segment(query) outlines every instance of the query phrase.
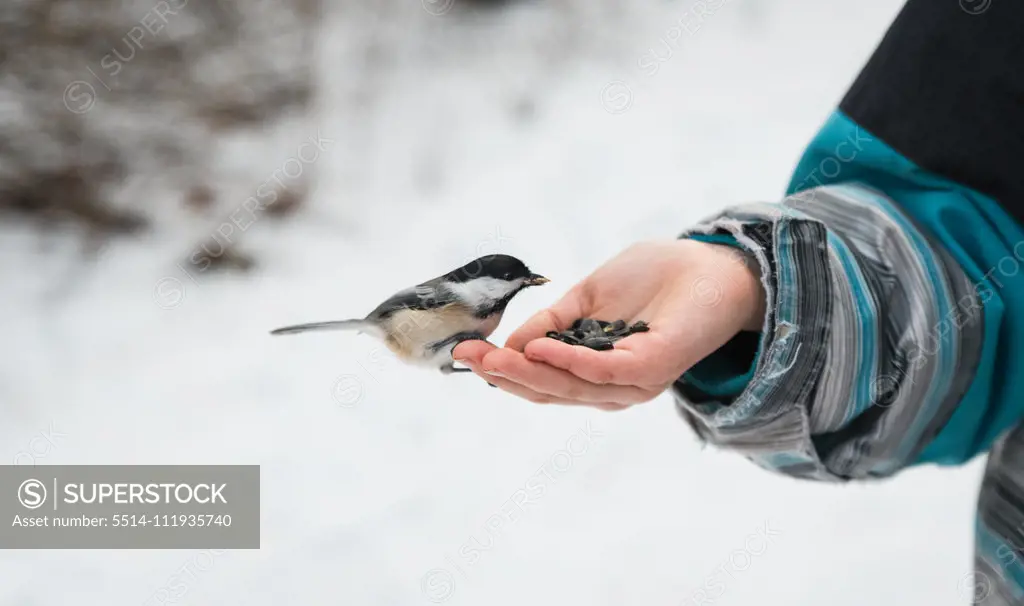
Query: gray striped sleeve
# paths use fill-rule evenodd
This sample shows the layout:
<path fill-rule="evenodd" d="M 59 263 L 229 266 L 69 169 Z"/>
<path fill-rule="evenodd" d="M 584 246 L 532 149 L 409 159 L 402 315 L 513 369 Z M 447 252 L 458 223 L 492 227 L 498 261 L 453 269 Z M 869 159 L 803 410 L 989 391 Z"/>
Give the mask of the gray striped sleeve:
<path fill-rule="evenodd" d="M 788 198 L 778 205 L 756 204 L 733 208 L 698 225 L 688 233 L 729 233 L 758 260 L 770 308 L 763 328 L 765 336 L 752 380 L 738 397 L 723 402 L 708 397 L 682 379 L 674 386 L 686 418 L 707 441 L 741 451 L 763 467 L 802 477 L 836 480 L 890 475 L 913 459 L 949 418 L 970 378 L 979 356 L 982 320 L 975 293 L 967 277 L 947 253 L 932 245 L 918 227 L 883 195 L 857 184 L 822 187 Z"/>
<path fill-rule="evenodd" d="M 991 452 L 980 491 L 976 526 L 975 571 L 963 584 L 969 588 L 973 604 L 992 606 L 1024 603 L 1024 515 L 1024 426 L 1018 426 L 996 443 Z"/>

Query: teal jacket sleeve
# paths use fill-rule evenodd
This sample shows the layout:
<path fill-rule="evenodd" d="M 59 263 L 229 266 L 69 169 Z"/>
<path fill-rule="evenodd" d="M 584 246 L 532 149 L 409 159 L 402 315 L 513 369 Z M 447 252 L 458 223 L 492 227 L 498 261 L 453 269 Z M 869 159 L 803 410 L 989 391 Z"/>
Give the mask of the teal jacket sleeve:
<path fill-rule="evenodd" d="M 887 476 L 909 465 L 928 462 L 956 465 L 987 449 L 1001 432 L 1024 417 L 1024 361 L 1024 317 L 1007 311 L 1024 309 L 1024 232 L 996 201 L 955 182 L 919 168 L 840 112 L 833 114 L 798 165 L 786 198 L 779 203 L 736 206 L 695 226 L 683 235 L 740 247 L 758 264 L 768 297 L 768 312 L 760 335 L 741 335 L 684 375 L 674 386 L 682 414 L 705 440 L 738 451 L 767 468 L 800 477 L 833 480 Z"/>

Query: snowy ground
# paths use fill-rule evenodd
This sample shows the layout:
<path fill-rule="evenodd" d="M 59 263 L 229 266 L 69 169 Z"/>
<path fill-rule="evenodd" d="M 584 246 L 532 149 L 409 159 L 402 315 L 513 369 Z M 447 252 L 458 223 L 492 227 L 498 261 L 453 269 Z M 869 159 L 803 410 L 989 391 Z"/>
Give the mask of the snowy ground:
<path fill-rule="evenodd" d="M 771 475 L 730 454 L 701 449 L 664 398 L 622 414 L 530 405 L 493 390 L 471 376 L 446 377 L 400 367 L 369 338 L 335 334 L 272 340 L 265 331 L 284 323 L 362 314 L 392 290 L 496 250 L 515 254 L 555 281 L 514 301 L 497 339 L 610 255 L 637 238 L 666 237 L 729 202 L 778 197 L 803 146 L 842 94 L 898 9 L 895 0 L 852 3 L 734 0 L 700 18 L 688 2 L 617 3 L 613 1 L 525 5 L 499 20 L 418 14 L 406 29 L 329 17 L 322 46 L 323 97 L 316 118 L 293 132 L 291 148 L 317 133 L 333 141 L 314 163 L 317 181 L 310 210 L 287 224 L 255 223 L 246 240 L 268 260 L 253 278 L 190 277 L 173 265 L 174 234 L 111 246 L 95 266 L 79 266 L 67 242 L 11 225 L 0 226 L 3 356 L 0 376 L 0 455 L 14 461 L 41 432 L 60 434 L 38 463 L 259 463 L 262 467 L 262 549 L 206 556 L 192 551 L 0 551 L 0 605 L 143 604 L 196 557 L 206 570 L 190 577 L 183 604 L 547 605 L 966 604 L 961 578 L 970 570 L 972 515 L 980 461 L 960 470 L 917 469 L 887 483 L 841 487 L 802 483 Z M 372 27 L 385 34 L 387 66 L 347 72 L 355 38 Z M 689 25 L 652 76 L 650 48 L 662 54 L 680 20 Z M 545 491 L 518 511 L 507 502 L 529 482 Z M 587 22 L 567 29 L 573 10 L 587 11 Z M 252 158 L 269 173 L 281 159 Z"/>

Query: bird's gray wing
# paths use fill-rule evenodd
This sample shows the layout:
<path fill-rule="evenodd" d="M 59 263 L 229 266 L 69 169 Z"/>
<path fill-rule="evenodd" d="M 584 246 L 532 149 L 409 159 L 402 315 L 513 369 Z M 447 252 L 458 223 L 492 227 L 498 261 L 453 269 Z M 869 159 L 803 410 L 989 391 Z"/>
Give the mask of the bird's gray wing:
<path fill-rule="evenodd" d="M 455 296 L 449 291 L 441 286 L 440 280 L 432 280 L 416 286 L 405 289 L 396 293 L 383 302 L 368 315 L 366 319 L 383 319 L 401 309 L 432 309 L 444 306 L 456 301 Z"/>

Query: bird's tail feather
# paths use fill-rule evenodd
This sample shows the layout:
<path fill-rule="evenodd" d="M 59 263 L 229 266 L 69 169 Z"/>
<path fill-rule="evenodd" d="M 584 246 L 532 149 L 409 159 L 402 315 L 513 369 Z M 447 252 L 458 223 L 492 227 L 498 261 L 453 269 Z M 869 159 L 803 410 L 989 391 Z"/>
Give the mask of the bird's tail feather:
<path fill-rule="evenodd" d="M 270 334 L 275 335 L 295 334 L 309 331 L 332 330 L 345 330 L 366 331 L 372 328 L 372 324 L 363 319 L 347 319 L 349 320 L 329 321 L 301 324 L 284 327 L 273 330 Z"/>

